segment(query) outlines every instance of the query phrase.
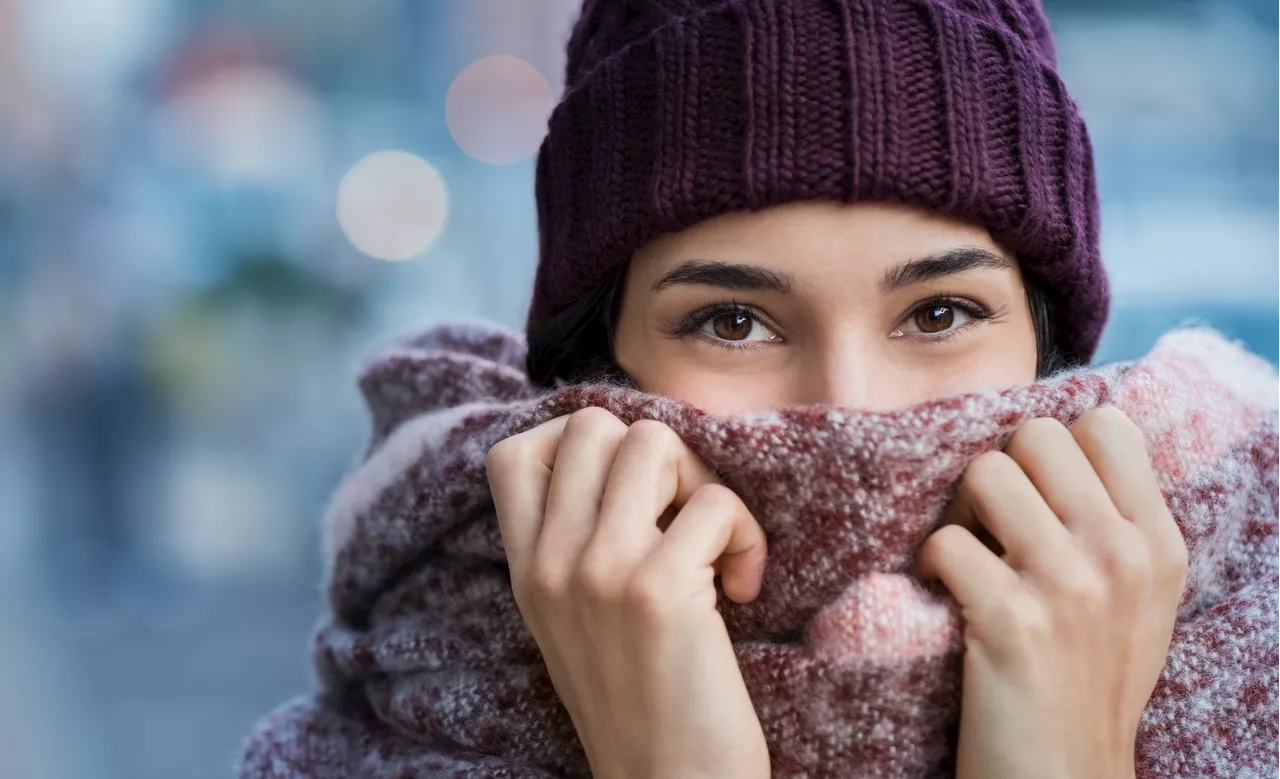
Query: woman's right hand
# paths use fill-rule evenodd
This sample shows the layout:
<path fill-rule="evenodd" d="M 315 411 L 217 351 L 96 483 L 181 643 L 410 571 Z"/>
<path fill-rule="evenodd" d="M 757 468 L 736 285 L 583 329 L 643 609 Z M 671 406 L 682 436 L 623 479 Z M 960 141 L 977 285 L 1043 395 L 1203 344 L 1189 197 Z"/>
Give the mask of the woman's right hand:
<path fill-rule="evenodd" d="M 509 563 L 516 602 L 544 658 L 551 679 L 574 724 L 596 779 L 769 777 L 770 763 L 761 727 L 748 694 L 724 623 L 716 607 L 715 575 L 719 572 L 726 595 L 739 603 L 755 599 L 762 581 L 766 548 L 764 532 L 735 493 L 723 486 L 668 426 L 650 419 L 627 425 L 604 409 L 589 407 L 496 443 L 487 456 L 488 477 Z"/>

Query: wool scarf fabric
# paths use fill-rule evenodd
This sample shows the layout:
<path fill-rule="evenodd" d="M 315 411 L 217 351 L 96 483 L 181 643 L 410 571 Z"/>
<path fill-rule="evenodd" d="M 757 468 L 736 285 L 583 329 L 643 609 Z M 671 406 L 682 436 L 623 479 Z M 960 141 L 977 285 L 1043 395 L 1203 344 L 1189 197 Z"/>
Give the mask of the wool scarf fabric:
<path fill-rule="evenodd" d="M 983 452 L 1000 448 L 1023 421 L 1047 416 L 1068 424 L 1090 409 L 1114 404 L 1143 430 L 1161 489 L 1189 545 L 1190 567 L 1167 665 L 1141 720 L 1137 744 L 1138 777 L 1275 777 L 1277 770 L 1277 384 L 1273 369 L 1207 330 L 1181 330 L 1165 336 L 1148 356 L 1131 363 L 1081 369 L 1024 388 L 952 397 L 885 414 L 813 405 L 731 416 L 709 415 L 681 402 L 614 385 L 578 385 L 539 391 L 523 374 L 524 342 L 512 332 L 453 324 L 404 341 L 375 356 L 360 379 L 374 428 L 365 460 L 340 485 L 325 522 L 329 605 L 313 640 L 319 693 L 284 705 L 262 721 L 248 740 L 240 774 L 246 779 L 562 778 L 590 776 L 582 749 L 514 602 L 483 463 L 491 444 L 584 406 L 603 406 L 627 423 L 647 417 L 665 422 L 742 497 L 768 534 L 770 554 L 761 595 L 745 606 L 721 599 L 721 609 L 767 740 L 775 777 L 934 778 L 952 775 L 960 700 L 961 626 L 953 600 L 911 577 L 913 553 L 932 530 L 967 464 Z"/>

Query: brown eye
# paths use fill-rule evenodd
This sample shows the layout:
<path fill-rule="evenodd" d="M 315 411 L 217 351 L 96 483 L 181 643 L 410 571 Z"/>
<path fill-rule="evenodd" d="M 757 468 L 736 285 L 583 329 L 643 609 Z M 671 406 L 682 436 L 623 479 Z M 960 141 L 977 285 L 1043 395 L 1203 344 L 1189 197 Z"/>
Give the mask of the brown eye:
<path fill-rule="evenodd" d="M 731 341 L 740 341 L 745 339 L 750 335 L 755 320 L 749 315 L 739 312 L 720 314 L 712 319 L 713 332 L 718 338 Z"/>
<path fill-rule="evenodd" d="M 934 305 L 925 307 L 915 313 L 914 320 L 916 325 L 922 333 L 931 334 L 942 332 L 951 328 L 955 322 L 955 307 L 947 305 Z"/>
<path fill-rule="evenodd" d="M 681 333 L 696 333 L 704 343 L 726 348 L 745 348 L 782 341 L 771 329 L 761 314 L 757 314 L 754 308 L 738 305 L 711 307 L 691 316 Z"/>

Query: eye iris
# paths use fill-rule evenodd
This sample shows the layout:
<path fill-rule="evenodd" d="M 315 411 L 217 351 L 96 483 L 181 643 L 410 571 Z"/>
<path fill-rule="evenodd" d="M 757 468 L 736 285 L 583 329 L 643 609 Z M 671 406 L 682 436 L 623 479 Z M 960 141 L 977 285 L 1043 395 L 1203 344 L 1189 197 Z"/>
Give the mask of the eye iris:
<path fill-rule="evenodd" d="M 923 309 L 916 314 L 916 323 L 923 333 L 936 333 L 944 331 L 952 327 L 954 322 L 955 312 L 953 307 L 940 305 Z"/>
<path fill-rule="evenodd" d="M 750 333 L 753 322 L 752 318 L 742 313 L 735 312 L 716 316 L 713 321 L 713 329 L 717 337 L 726 340 L 744 340 Z"/>

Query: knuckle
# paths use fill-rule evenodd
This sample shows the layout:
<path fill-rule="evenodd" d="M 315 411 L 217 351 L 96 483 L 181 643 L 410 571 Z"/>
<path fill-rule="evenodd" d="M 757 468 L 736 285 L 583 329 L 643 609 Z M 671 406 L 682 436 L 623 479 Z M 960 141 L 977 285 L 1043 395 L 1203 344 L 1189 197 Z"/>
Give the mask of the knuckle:
<path fill-rule="evenodd" d="M 1000 451 L 990 451 L 984 453 L 973 460 L 967 467 L 962 478 L 962 483 L 972 489 L 982 489 L 1000 483 L 1007 478 L 1012 470 L 1020 467 L 1008 455 Z"/>
<path fill-rule="evenodd" d="M 1014 593 L 998 599 L 992 608 L 993 624 L 997 626 L 999 633 L 1016 646 L 1031 648 L 1045 645 L 1053 640 L 1053 623 L 1048 610 L 1033 598 Z"/>
<path fill-rule="evenodd" d="M 696 511 L 720 518 L 727 518 L 733 515 L 740 507 L 742 503 L 738 495 L 725 485 L 717 483 L 708 483 L 699 487 L 694 491 L 686 505 L 696 506 Z"/>
<path fill-rule="evenodd" d="M 585 598 L 598 602 L 610 599 L 617 588 L 616 564 L 605 555 L 589 551 L 582 556 L 574 575 L 574 588 Z"/>
<path fill-rule="evenodd" d="M 537 605 L 549 605 L 561 603 L 567 598 L 569 589 L 567 576 L 558 566 L 550 565 L 546 561 L 536 560 L 534 565 L 522 587 L 531 602 Z"/>
<path fill-rule="evenodd" d="M 658 622 L 662 617 L 670 600 L 666 594 L 666 586 L 662 577 L 654 570 L 639 571 L 627 581 L 623 594 L 623 599 L 629 610 L 642 620 L 648 622 Z"/>
<path fill-rule="evenodd" d="M 1127 532 L 1121 532 L 1114 542 L 1106 546 L 1100 555 L 1103 570 L 1110 579 L 1125 587 L 1133 587 L 1150 583 L 1153 577 L 1153 566 L 1151 556 L 1144 537 L 1135 527 Z"/>
<path fill-rule="evenodd" d="M 1005 453 L 1017 463 L 1030 463 L 1050 450 L 1072 440 L 1070 432 L 1057 418 L 1037 417 L 1024 422 L 1017 428 L 1004 449 Z"/>
<path fill-rule="evenodd" d="M 1102 406 L 1088 411 L 1081 415 L 1071 427 L 1071 431 L 1077 438 L 1084 437 L 1099 439 L 1106 437 L 1118 437 L 1134 441 L 1142 441 L 1141 431 L 1127 415 L 1115 406 Z"/>
<path fill-rule="evenodd" d="M 1066 427 L 1057 419 L 1049 417 L 1036 417 L 1022 423 L 1015 431 L 1010 440 L 1010 446 L 1019 447 L 1042 441 L 1049 438 L 1060 437 L 1067 432 Z"/>
<path fill-rule="evenodd" d="M 523 457 L 522 446 L 517 435 L 501 440 L 490 447 L 486 455 L 486 472 L 491 476 L 504 474 L 514 468 Z"/>
<path fill-rule="evenodd" d="M 575 433 L 604 430 L 615 428 L 625 428 L 625 424 L 609 411 L 597 406 L 587 406 L 572 412 L 565 424 L 566 431 L 571 430 Z"/>
<path fill-rule="evenodd" d="M 641 419 L 631 424 L 627 429 L 626 436 L 636 446 L 658 450 L 679 445 L 681 441 L 675 432 L 663 422 L 651 419 Z"/>
<path fill-rule="evenodd" d="M 566 424 L 566 436 L 596 444 L 610 443 L 615 444 L 623 439 L 627 432 L 627 425 L 607 410 L 597 407 L 587 407 L 574 413 Z"/>
<path fill-rule="evenodd" d="M 957 524 L 948 524 L 940 527 L 932 532 L 920 545 L 915 555 L 915 559 L 918 565 L 922 564 L 935 569 L 939 568 L 948 558 L 952 550 L 956 548 L 962 534 L 969 534 L 968 530 Z"/>
<path fill-rule="evenodd" d="M 1056 592 L 1063 602 L 1090 614 L 1094 614 L 1104 606 L 1107 600 L 1108 591 L 1105 581 L 1087 565 L 1073 565 L 1053 579 Z"/>
<path fill-rule="evenodd" d="M 1109 428 L 1129 422 L 1127 416 L 1115 406 L 1105 405 L 1085 411 L 1076 421 L 1075 426 Z"/>
<path fill-rule="evenodd" d="M 932 557 L 936 555 L 945 553 L 963 541 L 962 536 L 971 535 L 970 531 L 958 524 L 950 524 L 942 526 L 929 535 L 921 546 L 921 554 Z"/>

